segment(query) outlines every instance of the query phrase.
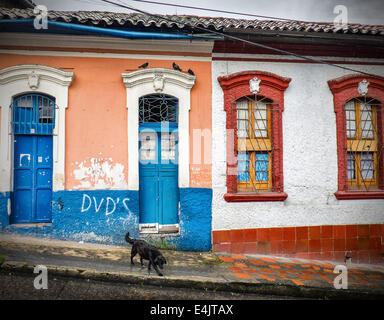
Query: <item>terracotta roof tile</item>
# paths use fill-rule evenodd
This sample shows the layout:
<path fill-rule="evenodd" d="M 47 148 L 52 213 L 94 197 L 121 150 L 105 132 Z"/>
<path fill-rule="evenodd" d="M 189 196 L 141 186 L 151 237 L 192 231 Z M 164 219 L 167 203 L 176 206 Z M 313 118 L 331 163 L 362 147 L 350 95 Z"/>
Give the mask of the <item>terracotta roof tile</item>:
<path fill-rule="evenodd" d="M 108 26 L 119 27 L 141 26 L 146 27 L 186 28 L 197 27 L 210 28 L 220 32 L 226 29 L 246 29 L 250 30 L 277 31 L 302 32 L 358 34 L 365 35 L 384 35 L 384 25 L 373 25 L 349 24 L 346 29 L 337 29 L 333 23 L 325 23 L 290 21 L 266 20 L 255 20 L 239 19 L 219 17 L 208 17 L 189 15 L 163 15 L 158 17 L 154 17 L 138 13 L 123 13 L 92 11 L 48 11 L 48 20 L 108 27 Z M 16 9 L 0 8 L 0 19 L 26 19 L 36 17 L 32 9 Z"/>

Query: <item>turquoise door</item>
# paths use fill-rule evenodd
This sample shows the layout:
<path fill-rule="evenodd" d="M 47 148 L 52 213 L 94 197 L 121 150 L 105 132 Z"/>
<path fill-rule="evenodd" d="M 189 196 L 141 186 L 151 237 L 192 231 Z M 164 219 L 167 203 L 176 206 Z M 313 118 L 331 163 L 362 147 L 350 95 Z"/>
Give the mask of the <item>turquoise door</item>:
<path fill-rule="evenodd" d="M 162 230 L 171 230 L 176 231 L 175 227 L 179 222 L 178 212 L 179 206 L 178 169 L 178 150 L 177 146 L 178 138 L 178 126 L 176 121 L 177 99 L 163 95 L 150 95 L 142 98 L 140 119 L 139 132 L 139 195 L 140 217 L 140 224 L 147 226 L 151 230 L 161 231 Z M 146 117 L 144 112 L 151 109 L 150 116 Z"/>
<path fill-rule="evenodd" d="M 35 223 L 50 222 L 52 213 L 52 182 L 53 160 L 53 146 L 54 108 L 55 104 L 53 99 L 49 97 L 37 94 L 27 94 L 15 98 L 13 104 L 13 122 L 14 144 L 12 208 L 11 223 Z"/>

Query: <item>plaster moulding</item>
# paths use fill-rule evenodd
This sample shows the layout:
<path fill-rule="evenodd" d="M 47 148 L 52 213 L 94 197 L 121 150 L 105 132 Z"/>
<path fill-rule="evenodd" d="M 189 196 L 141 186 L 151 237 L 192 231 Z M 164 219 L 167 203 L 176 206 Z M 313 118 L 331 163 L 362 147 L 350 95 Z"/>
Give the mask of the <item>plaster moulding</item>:
<path fill-rule="evenodd" d="M 357 96 L 359 83 L 365 80 L 369 83 L 369 89 L 370 93 L 369 96 L 372 96 L 372 94 L 376 94 L 383 91 L 384 87 L 384 77 L 379 77 L 367 76 L 359 74 L 353 74 L 330 80 L 328 82 L 329 87 L 332 93 L 335 95 L 342 93 L 348 92 L 350 97 L 349 99 L 353 98 Z"/>
<path fill-rule="evenodd" d="M 261 71 L 247 71 L 243 72 L 240 72 L 225 76 L 218 77 L 218 80 L 223 90 L 229 90 L 233 89 L 237 87 L 247 87 L 249 94 L 250 92 L 249 81 L 256 77 L 259 81 L 259 88 L 262 82 L 262 87 L 268 87 L 280 91 L 284 91 L 288 86 L 291 80 L 290 78 L 282 77 L 272 73 Z"/>
<path fill-rule="evenodd" d="M 256 77 L 252 78 L 249 82 L 250 88 L 250 92 L 254 94 L 257 94 L 259 92 L 260 88 L 260 84 L 261 80 Z"/>
<path fill-rule="evenodd" d="M 366 95 L 368 92 L 368 87 L 370 83 L 365 79 L 360 82 L 359 81 L 358 87 L 358 91 L 361 96 L 366 96 Z"/>
<path fill-rule="evenodd" d="M 34 72 L 36 71 L 32 71 L 28 76 L 28 84 L 31 89 L 34 90 L 38 89 L 39 85 L 39 81 L 40 81 L 39 75 Z"/>
<path fill-rule="evenodd" d="M 158 93 L 163 91 L 164 87 L 164 74 L 162 73 L 155 73 L 153 77 L 153 86 L 155 91 L 158 92 Z"/>
<path fill-rule="evenodd" d="M 41 65 L 35 64 L 37 65 L 19 65 L 13 66 L 6 68 L 0 70 L 0 85 L 3 85 L 17 81 L 24 80 L 28 81 L 30 88 L 34 90 L 33 87 L 38 87 L 39 83 L 44 80 L 55 83 L 61 86 L 69 87 L 72 82 L 74 75 L 74 73 L 55 68 L 49 66 Z"/>
<path fill-rule="evenodd" d="M 186 89 L 190 89 L 193 87 L 196 77 L 182 72 L 170 69 L 160 68 L 154 68 L 148 69 L 134 71 L 129 73 L 122 73 L 123 82 L 126 88 L 130 88 L 148 83 L 149 82 L 154 82 L 154 79 L 160 75 L 164 84 L 169 83 Z"/>

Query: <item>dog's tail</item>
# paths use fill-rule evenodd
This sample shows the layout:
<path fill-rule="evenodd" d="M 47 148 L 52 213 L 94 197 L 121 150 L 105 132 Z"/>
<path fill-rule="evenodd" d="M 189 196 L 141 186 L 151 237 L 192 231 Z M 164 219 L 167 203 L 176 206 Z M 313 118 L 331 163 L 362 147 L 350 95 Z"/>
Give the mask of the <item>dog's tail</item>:
<path fill-rule="evenodd" d="M 133 239 L 129 237 L 129 232 L 127 232 L 125 236 L 125 239 L 128 243 L 133 244 L 134 242 L 134 240 Z"/>

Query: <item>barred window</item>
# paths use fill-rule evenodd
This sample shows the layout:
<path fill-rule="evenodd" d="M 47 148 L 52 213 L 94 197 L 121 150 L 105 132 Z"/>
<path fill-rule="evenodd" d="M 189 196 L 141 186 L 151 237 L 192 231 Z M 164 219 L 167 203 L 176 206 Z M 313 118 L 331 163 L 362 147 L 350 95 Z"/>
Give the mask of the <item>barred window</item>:
<path fill-rule="evenodd" d="M 346 133 L 347 137 L 347 183 L 349 189 L 359 189 L 366 190 L 373 189 L 378 187 L 378 168 L 377 164 L 378 154 L 377 114 L 377 103 L 362 101 L 358 99 L 353 99 L 345 104 Z"/>
<path fill-rule="evenodd" d="M 13 130 L 15 134 L 52 134 L 55 124 L 55 110 L 56 106 L 54 98 L 46 95 L 32 93 L 16 96 L 13 101 Z"/>
<path fill-rule="evenodd" d="M 271 190 L 272 186 L 271 158 L 272 154 L 271 139 L 271 106 L 266 99 L 256 99 L 247 97 L 240 99 L 236 102 L 237 120 L 237 192 L 250 192 L 260 190 Z"/>
<path fill-rule="evenodd" d="M 155 123 L 164 122 L 177 123 L 177 106 L 178 102 L 177 98 L 168 95 L 162 94 L 155 94 L 151 95 L 140 97 L 139 102 L 139 123 Z"/>

